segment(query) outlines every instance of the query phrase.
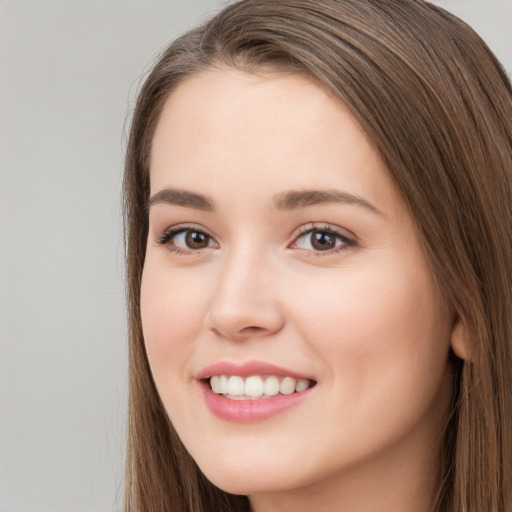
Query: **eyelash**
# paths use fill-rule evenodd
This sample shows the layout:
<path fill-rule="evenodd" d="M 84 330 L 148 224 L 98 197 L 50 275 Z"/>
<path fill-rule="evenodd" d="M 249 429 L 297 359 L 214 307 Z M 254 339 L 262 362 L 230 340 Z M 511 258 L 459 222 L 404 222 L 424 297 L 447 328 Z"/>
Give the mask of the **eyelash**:
<path fill-rule="evenodd" d="M 352 247 L 357 246 L 357 242 L 338 231 L 328 224 L 320 225 L 313 223 L 304 225 L 300 228 L 294 238 L 293 242 L 289 246 L 296 244 L 298 240 L 308 234 L 316 232 L 329 235 L 342 242 L 339 247 L 324 251 L 303 249 L 316 256 L 327 256 L 339 253 Z M 181 255 L 188 255 L 192 254 L 199 255 L 202 249 L 191 249 L 187 250 L 171 245 L 170 242 L 179 234 L 187 232 L 193 232 L 206 235 L 209 239 L 213 240 L 215 239 L 204 230 L 192 225 L 179 225 L 170 227 L 156 238 L 156 243 L 163 246 L 166 246 L 167 250 L 174 254 Z"/>
<path fill-rule="evenodd" d="M 196 250 L 192 249 L 187 250 L 171 245 L 170 243 L 174 237 L 175 237 L 179 234 L 186 232 L 191 232 L 200 233 L 205 235 L 212 239 L 214 238 L 204 230 L 192 225 L 176 225 L 178 226 L 173 226 L 164 231 L 161 235 L 157 236 L 156 242 L 160 245 L 165 246 L 172 253 L 179 255 L 199 254 L 200 250 Z"/>
<path fill-rule="evenodd" d="M 338 230 L 327 224 L 319 225 L 315 223 L 311 223 L 300 227 L 297 234 L 294 238 L 292 244 L 296 244 L 298 240 L 308 234 L 311 234 L 315 232 L 329 235 L 342 242 L 342 244 L 336 248 L 324 251 L 314 250 L 308 250 L 308 252 L 318 257 L 331 255 L 339 253 L 353 247 L 357 246 L 357 242 L 353 239 L 342 233 Z"/>

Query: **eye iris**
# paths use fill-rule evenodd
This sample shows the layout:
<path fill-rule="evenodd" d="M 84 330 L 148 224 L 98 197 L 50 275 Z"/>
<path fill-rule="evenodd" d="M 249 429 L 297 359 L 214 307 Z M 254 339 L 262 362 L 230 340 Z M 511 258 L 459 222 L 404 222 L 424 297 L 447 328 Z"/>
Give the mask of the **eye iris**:
<path fill-rule="evenodd" d="M 194 249 L 199 249 L 207 247 L 209 243 L 209 236 L 204 233 L 192 231 L 188 231 L 186 235 L 185 239 L 187 247 Z"/>
<path fill-rule="evenodd" d="M 314 232 L 311 236 L 311 243 L 312 247 L 316 249 L 321 251 L 323 250 L 327 250 L 331 249 L 335 247 L 336 243 L 335 237 L 328 233 L 324 232 Z"/>

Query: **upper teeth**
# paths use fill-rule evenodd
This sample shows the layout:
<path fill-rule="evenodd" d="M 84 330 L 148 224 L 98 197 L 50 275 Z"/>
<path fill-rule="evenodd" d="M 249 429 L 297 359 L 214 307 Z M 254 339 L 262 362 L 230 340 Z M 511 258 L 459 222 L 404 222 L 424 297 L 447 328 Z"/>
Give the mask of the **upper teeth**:
<path fill-rule="evenodd" d="M 279 394 L 288 395 L 297 392 L 303 391 L 309 388 L 311 383 L 308 379 L 297 379 L 290 377 L 280 378 L 276 376 L 269 376 L 265 377 L 257 376 L 250 376 L 245 379 L 240 376 L 235 376 L 218 375 L 210 377 L 210 385 L 214 393 L 238 397 L 256 398 L 264 396 L 270 397 Z"/>

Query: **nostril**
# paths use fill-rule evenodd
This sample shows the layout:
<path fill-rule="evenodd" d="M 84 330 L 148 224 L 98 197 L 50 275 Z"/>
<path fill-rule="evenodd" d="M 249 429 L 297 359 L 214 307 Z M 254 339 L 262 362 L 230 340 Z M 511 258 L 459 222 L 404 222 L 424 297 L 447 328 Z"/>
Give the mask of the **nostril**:
<path fill-rule="evenodd" d="M 255 326 L 249 326 L 244 328 L 239 332 L 243 332 L 254 333 L 264 331 L 265 329 L 261 327 Z"/>
<path fill-rule="evenodd" d="M 264 337 L 266 335 L 271 331 L 263 327 L 255 326 L 250 326 L 240 329 L 234 338 L 240 339 L 244 339 Z"/>

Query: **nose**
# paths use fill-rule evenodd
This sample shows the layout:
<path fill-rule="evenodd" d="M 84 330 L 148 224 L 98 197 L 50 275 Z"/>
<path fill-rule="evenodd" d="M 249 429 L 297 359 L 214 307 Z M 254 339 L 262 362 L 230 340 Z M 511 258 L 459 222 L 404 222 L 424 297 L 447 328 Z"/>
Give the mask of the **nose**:
<path fill-rule="evenodd" d="M 257 258 L 250 255 L 245 251 L 227 258 L 219 275 L 217 289 L 205 318 L 205 328 L 226 339 L 240 341 L 256 338 L 268 337 L 280 331 L 284 324 L 284 316 L 278 301 L 278 279 L 270 264 L 263 258 Z"/>

